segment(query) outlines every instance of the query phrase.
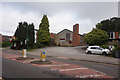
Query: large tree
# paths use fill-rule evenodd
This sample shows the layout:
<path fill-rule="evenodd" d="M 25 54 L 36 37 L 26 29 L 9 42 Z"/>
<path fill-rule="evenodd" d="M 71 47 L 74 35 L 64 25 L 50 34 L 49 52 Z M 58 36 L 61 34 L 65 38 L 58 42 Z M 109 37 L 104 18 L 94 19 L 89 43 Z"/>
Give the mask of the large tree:
<path fill-rule="evenodd" d="M 24 23 L 20 22 L 15 32 L 15 34 L 14 34 L 18 41 L 23 42 L 24 42 L 27 36 L 27 31 L 28 23 L 26 22 L 22 22 Z"/>
<path fill-rule="evenodd" d="M 99 29 L 104 30 L 108 32 L 116 32 L 120 31 L 120 18 L 114 17 L 106 20 L 104 20 L 102 21 L 96 25 L 96 28 Z"/>
<path fill-rule="evenodd" d="M 92 45 L 100 45 L 105 43 L 106 41 L 107 43 L 108 38 L 108 34 L 106 33 L 107 32 L 100 29 L 93 29 L 92 31 L 85 35 L 84 40 L 87 44 Z"/>
<path fill-rule="evenodd" d="M 35 37 L 34 28 L 34 24 L 32 23 L 33 24 L 29 24 L 28 27 L 28 40 L 29 38 L 28 42 L 28 46 L 31 47 L 34 45 Z"/>
<path fill-rule="evenodd" d="M 21 45 L 25 46 L 25 40 L 27 40 L 27 44 L 30 48 L 34 43 L 34 27 L 33 23 L 28 25 L 28 23 L 26 22 L 20 22 L 16 30 L 14 35 L 17 39 L 17 41 L 24 43 Z"/>
<path fill-rule="evenodd" d="M 39 29 L 37 35 L 37 46 L 40 47 L 48 46 L 50 42 L 50 37 L 49 26 L 49 22 L 47 16 L 48 15 L 43 15 L 43 17 L 39 26 Z"/>

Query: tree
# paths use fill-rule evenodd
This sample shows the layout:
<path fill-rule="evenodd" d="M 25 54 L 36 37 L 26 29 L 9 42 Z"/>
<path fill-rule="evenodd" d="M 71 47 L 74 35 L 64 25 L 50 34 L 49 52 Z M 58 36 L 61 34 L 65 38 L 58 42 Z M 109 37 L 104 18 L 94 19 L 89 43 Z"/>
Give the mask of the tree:
<path fill-rule="evenodd" d="M 37 46 L 40 47 L 48 46 L 50 42 L 50 37 L 49 26 L 49 22 L 47 16 L 48 15 L 43 15 L 43 17 L 39 26 L 39 29 L 37 35 Z"/>
<path fill-rule="evenodd" d="M 119 32 L 120 30 L 120 18 L 114 17 L 106 20 L 104 20 L 102 21 L 96 25 L 97 30 L 98 29 L 105 30 L 107 32 Z"/>
<path fill-rule="evenodd" d="M 28 37 L 29 41 L 28 42 L 28 46 L 30 47 L 34 45 L 35 37 L 34 28 L 34 24 L 32 23 L 33 24 L 29 24 L 28 27 Z"/>
<path fill-rule="evenodd" d="M 23 42 L 24 42 L 27 36 L 27 31 L 28 23 L 26 22 L 22 22 L 24 23 L 20 22 L 18 26 L 16 32 L 15 30 L 15 34 L 14 34 L 18 41 Z"/>
<path fill-rule="evenodd" d="M 93 29 L 91 32 L 85 35 L 84 40 L 87 44 L 92 45 L 99 45 L 103 44 L 108 41 L 109 36 L 107 35 L 109 34 L 105 33 L 107 32 L 99 29 Z"/>
<path fill-rule="evenodd" d="M 30 48 L 34 43 L 34 27 L 33 23 L 28 25 L 28 23 L 26 22 L 20 22 L 16 30 L 14 36 L 18 39 L 16 40 L 23 43 L 22 46 L 25 47 L 25 40 L 27 40 L 28 38 L 27 44 Z"/>

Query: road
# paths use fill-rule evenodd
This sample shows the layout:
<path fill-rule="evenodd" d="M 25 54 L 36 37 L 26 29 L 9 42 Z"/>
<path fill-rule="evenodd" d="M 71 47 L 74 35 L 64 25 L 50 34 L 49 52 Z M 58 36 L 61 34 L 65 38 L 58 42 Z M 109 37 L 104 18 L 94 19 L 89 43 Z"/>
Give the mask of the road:
<path fill-rule="evenodd" d="M 51 68 L 46 67 L 42 67 L 36 66 L 29 64 L 27 64 L 19 62 L 16 61 L 11 59 L 12 58 L 8 58 L 4 57 L 4 56 L 8 56 L 7 55 L 10 57 L 14 56 L 14 55 L 19 54 L 18 56 L 20 56 L 20 54 L 19 53 L 7 51 L 8 50 L 4 50 L 1 52 L 5 55 L 3 55 L 3 61 L 2 60 L 3 64 L 2 67 L 3 73 L 2 71 L 3 77 L 8 78 L 71 78 L 72 76 L 71 77 L 71 72 L 67 71 L 70 73 L 62 73 L 55 70 L 55 69 L 59 67 L 49 67 Z M 49 56 L 49 57 L 46 58 L 51 61 L 62 62 L 61 64 L 60 62 L 61 65 L 68 64 L 72 66 L 67 66 L 67 68 L 70 68 L 76 66 L 77 68 L 83 66 L 81 67 L 89 68 L 89 71 L 94 72 L 93 74 L 96 72 L 91 70 L 93 69 L 99 71 L 106 74 L 107 75 L 111 76 L 115 78 L 118 78 L 118 67 L 117 65 L 105 64 L 99 63 L 89 62 L 83 61 L 73 60 L 65 59 L 60 57 L 58 58 Z M 35 55 L 27 55 L 30 57 L 39 58 L 39 56 Z M 11 54 L 11 56 L 8 55 L 8 54 Z M 84 71 L 84 73 L 88 73 L 86 72 Z M 67 69 L 62 68 L 65 70 Z M 73 75 L 73 72 L 72 73 Z"/>
<path fill-rule="evenodd" d="M 53 71 L 52 72 L 48 69 L 46 68 L 42 68 L 30 65 L 31 64 L 25 64 L 10 60 L 3 58 L 3 66 L 2 64 L 3 68 L 2 74 L 4 78 L 67 78 L 67 76 L 60 74 L 57 73 Z"/>

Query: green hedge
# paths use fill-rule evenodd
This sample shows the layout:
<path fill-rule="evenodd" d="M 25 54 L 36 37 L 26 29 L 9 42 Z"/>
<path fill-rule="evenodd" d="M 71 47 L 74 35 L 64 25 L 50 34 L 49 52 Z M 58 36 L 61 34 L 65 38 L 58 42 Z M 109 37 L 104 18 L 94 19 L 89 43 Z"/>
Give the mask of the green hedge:
<path fill-rule="evenodd" d="M 4 42 L 2 42 L 2 47 L 7 47 L 11 45 L 12 45 L 12 43 L 8 41 Z"/>
<path fill-rule="evenodd" d="M 107 48 L 108 50 L 109 46 L 110 45 L 100 45 L 100 47 L 105 48 Z"/>

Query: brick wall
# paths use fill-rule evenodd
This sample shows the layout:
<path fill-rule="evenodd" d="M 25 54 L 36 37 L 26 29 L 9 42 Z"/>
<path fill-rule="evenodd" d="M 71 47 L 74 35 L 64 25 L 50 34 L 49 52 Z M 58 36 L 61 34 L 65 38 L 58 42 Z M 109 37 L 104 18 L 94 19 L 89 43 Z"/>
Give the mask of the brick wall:
<path fill-rule="evenodd" d="M 51 39 L 55 39 L 55 34 L 51 33 L 50 34 Z"/>

